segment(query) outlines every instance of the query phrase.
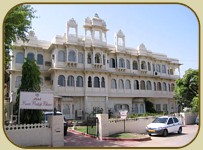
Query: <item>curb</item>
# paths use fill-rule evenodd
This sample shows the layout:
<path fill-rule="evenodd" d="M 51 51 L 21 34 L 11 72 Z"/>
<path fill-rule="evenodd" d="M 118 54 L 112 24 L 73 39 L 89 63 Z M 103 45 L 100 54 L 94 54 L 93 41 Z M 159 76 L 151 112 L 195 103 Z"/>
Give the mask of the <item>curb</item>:
<path fill-rule="evenodd" d="M 136 138 L 118 138 L 106 137 L 102 137 L 101 141 L 102 140 L 106 140 L 117 141 L 146 141 L 151 140 L 151 137 Z M 93 135 L 88 134 L 83 132 L 81 132 L 74 130 L 69 130 L 69 132 L 80 134 L 88 137 L 94 138 L 100 140 L 99 137 L 97 137 Z"/>
<path fill-rule="evenodd" d="M 151 140 L 151 137 L 137 138 L 115 138 L 107 137 L 103 137 L 102 140 L 107 140 L 120 141 L 146 141 Z"/>

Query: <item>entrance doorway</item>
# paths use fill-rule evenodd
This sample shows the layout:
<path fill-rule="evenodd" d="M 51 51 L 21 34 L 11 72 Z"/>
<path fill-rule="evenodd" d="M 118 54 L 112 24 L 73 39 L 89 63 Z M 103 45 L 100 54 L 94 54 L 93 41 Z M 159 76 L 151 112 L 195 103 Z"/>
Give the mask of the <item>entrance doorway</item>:
<path fill-rule="evenodd" d="M 74 104 L 71 102 L 63 102 L 63 104 L 62 108 L 63 106 L 62 110 L 63 114 L 66 119 L 73 119 L 75 116 L 74 112 L 75 112 Z"/>

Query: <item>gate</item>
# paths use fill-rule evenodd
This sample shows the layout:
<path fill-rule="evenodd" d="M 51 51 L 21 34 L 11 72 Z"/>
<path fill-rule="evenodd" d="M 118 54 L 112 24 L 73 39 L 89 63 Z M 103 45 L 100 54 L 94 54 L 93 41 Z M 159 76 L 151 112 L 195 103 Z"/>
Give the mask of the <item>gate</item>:
<path fill-rule="evenodd" d="M 87 134 L 93 135 L 97 137 L 98 135 L 98 118 L 96 117 L 87 117 Z"/>

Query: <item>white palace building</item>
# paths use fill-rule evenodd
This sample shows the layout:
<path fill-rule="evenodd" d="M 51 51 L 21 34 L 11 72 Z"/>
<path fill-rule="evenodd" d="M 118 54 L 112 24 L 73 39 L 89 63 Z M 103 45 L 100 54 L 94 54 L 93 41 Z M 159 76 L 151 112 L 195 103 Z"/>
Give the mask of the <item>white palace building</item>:
<path fill-rule="evenodd" d="M 128 114 L 141 114 L 146 112 L 145 104 L 145 100 L 151 101 L 154 105 L 155 110 L 159 112 L 177 112 L 178 108 L 177 101 L 173 98 L 174 94 L 173 92 L 175 80 L 179 78 L 180 70 L 179 68 L 180 64 L 178 59 L 170 58 L 163 54 L 154 53 L 146 48 L 144 44 L 140 44 L 137 48 L 128 48 L 125 44 L 125 34 L 120 30 L 115 34 L 114 41 L 114 46 L 107 43 L 107 30 L 105 21 L 96 14 L 92 19 L 86 17 L 84 25 L 84 36 L 78 36 L 78 23 L 72 18 L 67 22 L 66 33 L 63 35 L 56 35 L 52 41 L 47 41 L 39 40 L 32 30 L 29 34 L 29 43 L 24 43 L 20 40 L 14 43 L 13 56 L 10 66 L 10 92 L 11 102 L 15 104 L 16 92 L 21 83 L 21 76 L 22 66 L 24 62 L 24 58 L 35 59 L 41 71 L 41 92 L 53 93 L 54 97 L 54 102 L 55 108 L 63 113 L 67 119 L 73 119 L 84 116 L 84 114 L 89 114 L 94 110 L 103 110 L 103 113 L 108 113 L 109 108 L 115 115 L 121 110 L 128 110 Z"/>

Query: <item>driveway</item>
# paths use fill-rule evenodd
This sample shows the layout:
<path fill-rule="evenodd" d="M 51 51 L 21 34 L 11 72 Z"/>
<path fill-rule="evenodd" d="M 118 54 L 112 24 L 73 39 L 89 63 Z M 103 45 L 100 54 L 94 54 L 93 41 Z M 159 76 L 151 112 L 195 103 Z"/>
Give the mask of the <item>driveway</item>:
<path fill-rule="evenodd" d="M 85 136 L 77 133 L 68 132 L 68 134 L 64 139 L 64 146 L 73 147 L 181 147 L 191 142 L 195 137 L 198 131 L 198 127 L 200 126 L 194 125 L 188 125 L 183 127 L 183 132 L 181 135 L 175 134 L 177 133 L 171 134 L 170 133 L 167 137 L 157 136 L 152 136 L 150 141 L 105 141 L 101 141 L 94 138 L 88 137 Z"/>

